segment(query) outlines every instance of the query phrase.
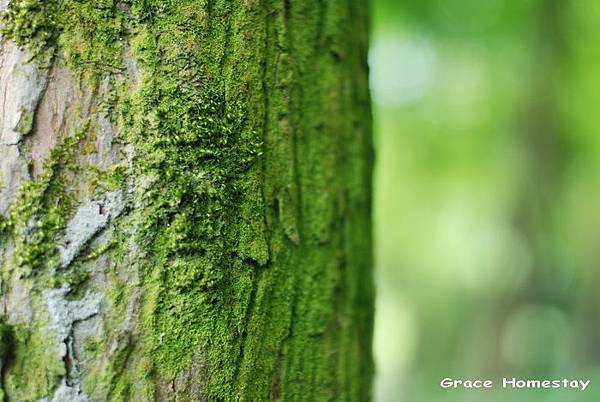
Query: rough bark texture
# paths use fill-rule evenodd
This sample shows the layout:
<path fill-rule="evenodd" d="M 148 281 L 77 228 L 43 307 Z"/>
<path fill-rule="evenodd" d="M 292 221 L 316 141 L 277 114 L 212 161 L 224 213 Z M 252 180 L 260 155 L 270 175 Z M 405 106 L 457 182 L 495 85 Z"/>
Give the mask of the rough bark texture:
<path fill-rule="evenodd" d="M 362 0 L 12 0 L 0 0 L 3 39 L 0 45 L 0 246 L 2 322 L 0 326 L 1 394 L 4 401 L 233 401 L 367 401 L 370 393 L 372 305 L 370 207 L 371 139 L 366 57 L 367 7 Z"/>

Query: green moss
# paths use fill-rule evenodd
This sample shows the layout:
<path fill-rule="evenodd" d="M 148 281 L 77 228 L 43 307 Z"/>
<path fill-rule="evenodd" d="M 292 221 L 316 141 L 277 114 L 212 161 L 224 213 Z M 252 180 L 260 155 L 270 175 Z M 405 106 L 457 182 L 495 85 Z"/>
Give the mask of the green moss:
<path fill-rule="evenodd" d="M 53 43 L 56 37 L 58 24 L 57 18 L 58 10 L 58 3 L 54 1 L 36 0 L 11 0 L 7 8 L 0 16 L 1 33 L 6 37 L 25 47 L 35 56 L 42 56 L 47 59 L 51 56 Z"/>
<path fill-rule="evenodd" d="M 6 373 L 4 379 L 4 386 L 6 394 L 10 395 L 10 400 L 29 401 L 34 401 L 52 394 L 59 381 L 65 374 L 65 368 L 58 350 L 59 340 L 48 334 L 46 323 L 39 321 L 30 327 L 19 324 L 13 328 L 13 345 L 12 352 L 15 358 L 11 361 L 10 368 Z"/>
<path fill-rule="evenodd" d="M 61 2 L 61 33 L 58 37 L 58 48 L 66 60 L 68 65 L 90 78 L 123 72 L 122 64 L 123 42 L 126 38 L 124 9 L 118 4 L 125 4 L 115 0 L 73 0 Z"/>
<path fill-rule="evenodd" d="M 30 133 L 33 127 L 34 119 L 34 113 L 30 111 L 23 111 L 15 130 L 23 135 L 26 135 Z"/>
<path fill-rule="evenodd" d="M 107 191 L 114 191 L 123 187 L 127 177 L 127 170 L 128 168 L 125 164 L 122 163 L 116 164 L 107 169 L 103 169 L 93 165 L 88 165 L 86 171 L 89 176 L 89 195 L 93 198 L 94 196 Z"/>
<path fill-rule="evenodd" d="M 0 324 L 0 373 L 4 373 L 6 368 L 9 364 L 13 356 L 14 343 L 14 339 L 13 328 L 9 325 L 2 321 Z M 4 379 L 0 378 L 0 402 L 4 402 L 6 400 L 6 396 L 5 392 L 1 383 Z"/>
<path fill-rule="evenodd" d="M 6 235 L 6 231 L 9 229 L 10 225 L 9 221 L 4 215 L 0 214 L 0 238 L 2 238 L 2 236 Z"/>
<path fill-rule="evenodd" d="M 28 49 L 34 58 L 47 62 L 57 55 L 66 60 L 67 64 L 86 78 L 95 81 L 98 77 L 121 72 L 122 46 L 125 35 L 125 9 L 118 4 L 126 4 L 113 0 L 11 0 L 6 10 L 0 15 L 1 32 L 7 38 Z"/>
<path fill-rule="evenodd" d="M 90 358 L 98 358 L 102 356 L 100 354 L 102 350 L 103 339 L 97 337 L 95 338 L 89 338 L 85 339 L 83 345 L 83 349 L 86 354 L 86 357 Z"/>
<path fill-rule="evenodd" d="M 14 346 L 14 339 L 13 328 L 8 324 L 2 321 L 0 324 L 0 365 L 4 366 L 9 358 L 11 353 Z"/>
<path fill-rule="evenodd" d="M 149 346 L 156 354 L 156 371 L 166 378 L 173 378 L 190 366 L 193 355 L 200 352 L 212 368 L 205 392 L 212 399 L 228 398 L 235 393 L 236 362 L 240 357 L 246 317 L 252 292 L 256 266 L 266 263 L 268 254 L 266 242 L 260 235 L 264 225 L 260 195 L 260 158 L 262 151 L 262 137 L 256 129 L 262 122 L 251 115 L 248 102 L 243 94 L 227 95 L 223 82 L 216 78 L 221 72 L 212 50 L 198 45 L 204 41 L 210 41 L 215 32 L 208 31 L 206 9 L 197 2 L 182 1 L 165 8 L 134 2 L 133 16 L 151 21 L 141 25 L 132 41 L 143 71 L 141 87 L 132 99 L 129 111 L 134 117 L 134 123 L 127 134 L 128 141 L 135 144 L 134 175 L 151 179 L 152 185 L 140 194 L 140 221 L 145 223 L 138 240 L 148 254 L 144 265 L 149 310 L 147 327 L 151 335 Z M 247 231 L 257 228 L 259 235 L 251 236 Z"/>
<path fill-rule="evenodd" d="M 43 265 L 55 268 L 58 264 L 58 257 L 54 239 L 64 227 L 73 205 L 74 201 L 64 189 L 64 171 L 75 166 L 71 165 L 74 148 L 83 137 L 87 129 L 86 124 L 76 133 L 71 137 L 66 138 L 62 144 L 51 151 L 49 157 L 45 160 L 43 169 L 39 176 L 34 180 L 22 183 L 18 195 L 9 210 L 9 219 L 5 225 L 12 230 L 13 237 L 15 241 L 14 265 L 20 269 L 22 274 L 27 276 Z"/>

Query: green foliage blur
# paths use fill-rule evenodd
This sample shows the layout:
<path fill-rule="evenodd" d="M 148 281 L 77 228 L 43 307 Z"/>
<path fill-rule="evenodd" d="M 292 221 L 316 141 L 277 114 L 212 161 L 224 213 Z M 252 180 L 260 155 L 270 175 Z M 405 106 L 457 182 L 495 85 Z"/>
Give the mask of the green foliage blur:
<path fill-rule="evenodd" d="M 596 0 L 374 0 L 370 61 L 377 150 L 375 208 L 378 300 L 374 349 L 378 368 L 375 387 L 376 402 L 499 401 L 554 401 L 561 402 L 600 401 L 600 3 Z M 535 379 L 592 379 L 589 390 L 504 390 L 498 385 L 491 391 L 442 390 L 438 382 L 443 378 L 490 378 L 500 383 L 502 376 Z"/>

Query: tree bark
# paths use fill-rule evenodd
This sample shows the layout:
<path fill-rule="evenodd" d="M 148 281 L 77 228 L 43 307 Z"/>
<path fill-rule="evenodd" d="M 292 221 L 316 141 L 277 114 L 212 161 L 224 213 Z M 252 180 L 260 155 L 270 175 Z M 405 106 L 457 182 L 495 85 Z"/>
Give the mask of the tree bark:
<path fill-rule="evenodd" d="M 362 0 L 126 0 L 0 0 L 2 41 L 0 48 L 0 249 L 2 322 L 0 326 L 1 396 L 4 401 L 367 401 L 370 395 L 372 313 L 370 192 L 372 159 L 370 103 L 367 80 L 367 5 Z"/>

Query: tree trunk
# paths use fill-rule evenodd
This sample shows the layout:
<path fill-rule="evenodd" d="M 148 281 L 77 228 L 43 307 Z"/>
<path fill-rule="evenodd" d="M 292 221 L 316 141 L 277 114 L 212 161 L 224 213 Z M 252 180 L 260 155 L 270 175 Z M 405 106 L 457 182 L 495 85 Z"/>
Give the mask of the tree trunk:
<path fill-rule="evenodd" d="M 0 326 L 1 393 L 4 401 L 330 401 L 367 401 L 370 393 L 372 309 L 370 198 L 372 152 L 367 67 L 367 5 L 362 0 L 61 0 L 1 0 L 3 37 L 0 49 L 0 247 L 2 322 Z"/>

